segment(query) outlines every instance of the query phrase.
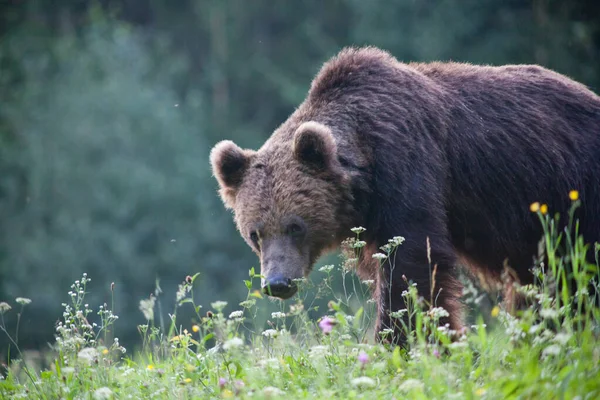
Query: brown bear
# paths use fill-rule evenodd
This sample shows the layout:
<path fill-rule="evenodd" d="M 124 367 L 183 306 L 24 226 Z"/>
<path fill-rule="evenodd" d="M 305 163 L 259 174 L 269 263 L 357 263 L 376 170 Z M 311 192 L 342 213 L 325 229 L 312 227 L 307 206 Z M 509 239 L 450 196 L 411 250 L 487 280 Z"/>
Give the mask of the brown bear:
<path fill-rule="evenodd" d="M 345 49 L 323 66 L 311 85 L 306 99 L 257 151 L 243 150 L 229 140 L 218 143 L 211 152 L 211 163 L 226 207 L 232 209 L 241 235 L 261 259 L 262 287 L 269 294 L 286 300 L 296 292 L 295 278 L 307 277 L 317 259 L 326 251 L 335 250 L 357 225 L 367 229 L 360 237 L 367 242 L 357 271 L 361 277 L 376 279 L 374 295 L 378 303 L 377 331 L 386 328 L 394 329 L 393 341 L 403 341 L 403 334 L 389 313 L 405 308 L 402 293 L 407 286 L 403 276 L 416 283 L 420 294 L 446 309 L 451 316 L 443 321 L 456 330 L 461 326 L 460 287 L 457 276 L 458 261 L 489 277 L 499 278 L 505 262 L 516 272 L 516 278 L 524 284 L 532 281 L 531 267 L 541 235 L 539 219 L 528 210 L 531 203 L 542 200 L 552 212 L 565 213 L 570 205 L 569 190 L 580 191 L 580 231 L 588 242 L 600 241 L 600 98 L 582 84 L 536 65 L 481 66 L 459 63 L 401 63 L 384 51 L 372 47 Z M 383 265 L 371 257 L 395 235 L 406 239 Z M 437 266 L 432 289 L 431 265 Z"/>

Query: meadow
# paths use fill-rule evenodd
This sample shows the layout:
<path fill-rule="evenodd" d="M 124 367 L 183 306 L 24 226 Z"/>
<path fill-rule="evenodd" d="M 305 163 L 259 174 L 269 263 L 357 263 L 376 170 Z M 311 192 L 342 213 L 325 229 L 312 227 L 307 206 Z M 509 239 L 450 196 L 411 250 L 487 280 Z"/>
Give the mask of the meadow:
<path fill-rule="evenodd" d="M 364 244 L 360 239 L 361 228 L 345 245 L 349 249 L 340 265 L 324 265 L 314 272 L 317 284 L 304 283 L 299 295 L 286 302 L 275 302 L 263 296 L 257 289 L 261 275 L 250 269 L 248 280 L 240 283 L 240 290 L 248 290 L 247 299 L 238 305 L 220 301 L 199 305 L 194 301 L 194 282 L 203 275 L 186 276 L 175 295 L 178 305 L 166 322 L 157 316 L 157 296 L 141 299 L 139 307 L 148 323 L 139 326 L 140 342 L 138 349 L 125 349 L 112 333 L 119 322 L 111 304 L 92 305 L 86 303 L 86 294 L 94 284 L 92 274 L 85 274 L 68 289 L 70 302 L 63 304 L 64 313 L 56 329 L 56 340 L 48 354 L 48 367 L 41 369 L 23 362 L 18 345 L 18 332 L 8 332 L 4 324 L 5 313 L 26 313 L 29 300 L 24 297 L 0 304 L 2 319 L 0 333 L 10 337 L 12 362 L 1 370 L 0 395 L 7 399 L 129 399 L 282 398 L 489 399 L 535 398 L 554 399 L 600 399 L 599 280 L 598 256 L 600 245 L 587 246 L 577 234 L 577 222 L 572 215 L 579 204 L 576 193 L 572 193 L 573 206 L 564 230 L 558 216 L 551 216 L 545 204 L 532 203 L 531 211 L 538 215 L 545 232 L 539 246 L 546 262 L 539 261 L 532 271 L 536 280 L 533 285 L 515 286 L 515 291 L 528 304 L 522 311 L 509 310 L 507 304 L 492 296 L 494 303 L 487 307 L 481 306 L 485 296 L 474 283 L 465 285 L 464 301 L 471 310 L 467 328 L 457 333 L 437 323 L 447 312 L 424 300 L 415 284 L 406 281 L 407 309 L 394 312 L 399 317 L 408 312 L 415 324 L 406 348 L 392 347 L 376 342 L 373 330 L 374 303 L 367 298 L 372 283 L 353 280 L 341 290 L 333 290 L 332 282 L 335 276 L 352 274 L 352 265 Z M 403 241 L 398 236 L 380 250 L 380 262 L 384 264 Z M 178 324 L 178 311 L 190 307 L 196 316 L 189 326 Z M 279 308 L 263 323 L 258 320 L 259 310 L 274 304 Z M 319 308 L 314 302 L 316 297 L 329 299 L 326 307 Z M 586 253 L 595 255 L 596 265 L 586 263 Z M 307 293 L 319 293 L 311 298 Z"/>

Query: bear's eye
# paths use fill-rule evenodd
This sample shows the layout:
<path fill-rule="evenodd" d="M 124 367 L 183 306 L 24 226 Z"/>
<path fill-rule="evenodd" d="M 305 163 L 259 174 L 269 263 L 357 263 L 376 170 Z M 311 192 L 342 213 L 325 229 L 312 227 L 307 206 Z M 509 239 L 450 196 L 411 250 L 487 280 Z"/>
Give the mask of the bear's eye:
<path fill-rule="evenodd" d="M 257 232 L 256 231 L 252 231 L 250 234 L 250 238 L 253 243 L 256 247 L 258 249 L 260 249 L 259 241 L 259 237 Z"/>
<path fill-rule="evenodd" d="M 293 236 L 300 236 L 304 234 L 304 227 L 301 225 L 297 223 L 293 223 L 289 225 L 287 229 L 287 233 Z"/>

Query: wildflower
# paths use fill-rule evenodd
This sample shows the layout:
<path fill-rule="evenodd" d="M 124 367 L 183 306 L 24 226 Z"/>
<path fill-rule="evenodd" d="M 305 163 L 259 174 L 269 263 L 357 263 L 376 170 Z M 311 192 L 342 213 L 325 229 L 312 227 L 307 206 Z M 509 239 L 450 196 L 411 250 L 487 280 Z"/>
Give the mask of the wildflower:
<path fill-rule="evenodd" d="M 542 318 L 549 319 L 557 318 L 558 316 L 558 312 L 553 309 L 549 308 L 545 308 L 540 310 L 540 315 Z"/>
<path fill-rule="evenodd" d="M 433 357 L 440 358 L 440 353 L 438 349 L 434 349 L 432 353 L 435 356 Z"/>
<path fill-rule="evenodd" d="M 276 337 L 278 335 L 278 331 L 274 329 L 268 329 L 262 332 L 263 337 L 264 336 L 270 338 Z"/>
<path fill-rule="evenodd" d="M 0 314 L 3 314 L 8 311 L 12 308 L 8 303 L 4 302 L 0 302 Z"/>
<path fill-rule="evenodd" d="M 547 204 L 542 204 L 540 207 L 540 211 L 543 215 L 547 214 L 548 210 L 548 208 Z"/>
<path fill-rule="evenodd" d="M 443 318 L 444 317 L 448 317 L 449 315 L 448 311 L 441 307 L 433 307 L 429 312 L 430 315 L 435 319 Z"/>
<path fill-rule="evenodd" d="M 530 211 L 534 213 L 538 212 L 540 209 L 540 204 L 539 202 L 535 202 L 530 205 Z"/>
<path fill-rule="evenodd" d="M 406 309 L 400 309 L 402 310 L 395 311 L 390 313 L 390 317 L 393 318 L 403 318 L 401 317 L 409 311 Z"/>
<path fill-rule="evenodd" d="M 187 384 L 188 384 L 192 382 L 192 379 L 190 378 L 186 378 L 182 381 Z"/>
<path fill-rule="evenodd" d="M 388 256 L 382 253 L 376 253 L 372 255 L 372 258 L 380 260 L 383 260 L 387 258 Z"/>
<path fill-rule="evenodd" d="M 335 265 L 326 265 L 319 268 L 320 273 L 321 272 L 323 272 L 328 273 L 333 270 L 334 266 Z"/>
<path fill-rule="evenodd" d="M 553 339 L 556 342 L 562 345 L 566 345 L 569 340 L 570 340 L 571 336 L 571 334 L 570 334 L 562 332 L 557 334 L 556 334 Z"/>
<path fill-rule="evenodd" d="M 372 286 L 373 285 L 375 281 L 373 280 L 363 280 L 362 283 L 368 286 Z"/>
<path fill-rule="evenodd" d="M 199 332 L 200 329 L 198 325 L 193 325 L 192 327 L 192 331 L 195 333 Z"/>
<path fill-rule="evenodd" d="M 482 388 L 478 388 L 475 393 L 479 396 L 482 396 L 487 392 L 486 389 Z"/>
<path fill-rule="evenodd" d="M 186 283 L 191 284 L 193 280 L 193 278 L 192 277 L 188 275 L 185 279 Z"/>
<path fill-rule="evenodd" d="M 252 299 L 247 299 L 249 300 L 242 301 L 239 305 L 245 308 L 249 308 L 255 305 L 256 304 L 256 300 Z"/>
<path fill-rule="evenodd" d="M 495 318 L 498 317 L 498 316 L 500 312 L 500 308 L 498 306 L 494 306 L 491 311 L 491 316 Z"/>
<path fill-rule="evenodd" d="M 366 244 L 366 242 L 365 241 L 357 240 L 352 245 L 353 248 L 361 248 L 365 246 Z"/>
<path fill-rule="evenodd" d="M 239 310 L 230 312 L 229 319 L 236 319 L 243 318 L 243 311 Z"/>
<path fill-rule="evenodd" d="M 362 227 L 354 227 L 350 230 L 354 233 L 357 234 L 359 234 L 365 231 L 366 229 Z"/>
<path fill-rule="evenodd" d="M 411 391 L 417 389 L 423 389 L 424 385 L 423 382 L 420 381 L 416 379 L 407 379 L 400 385 L 399 389 L 402 391 Z"/>
<path fill-rule="evenodd" d="M 324 334 L 328 334 L 332 331 L 333 327 L 335 324 L 335 320 L 327 316 L 324 316 L 319 323 L 319 326 Z"/>
<path fill-rule="evenodd" d="M 561 351 L 561 350 L 560 346 L 559 346 L 555 344 L 549 346 L 542 351 L 542 355 L 543 357 L 547 357 L 551 355 L 559 355 Z"/>
<path fill-rule="evenodd" d="M 102 400 L 109 399 L 112 397 L 112 393 L 114 393 L 107 387 L 101 387 L 95 391 L 93 396 L 95 400 Z"/>
<path fill-rule="evenodd" d="M 282 312 L 273 312 L 271 315 L 272 318 L 275 319 L 282 319 L 286 318 L 286 314 Z"/>
<path fill-rule="evenodd" d="M 218 311 L 222 311 L 222 309 L 226 307 L 228 303 L 225 301 L 217 301 L 212 303 L 211 302 L 211 307 Z"/>
<path fill-rule="evenodd" d="M 405 240 L 405 238 L 401 236 L 394 236 L 393 238 L 388 240 L 388 242 L 392 245 L 397 247 L 398 246 L 402 244 Z"/>
<path fill-rule="evenodd" d="M 369 360 L 369 358 L 367 354 L 363 351 L 361 351 L 358 356 L 357 358 L 358 360 L 363 366 L 367 364 Z"/>
<path fill-rule="evenodd" d="M 154 318 L 154 309 L 156 298 L 152 296 L 151 295 L 149 299 L 144 299 L 139 302 L 139 309 L 143 314 L 145 319 L 149 321 L 153 320 Z"/>
<path fill-rule="evenodd" d="M 226 378 L 222 377 L 220 377 L 218 381 L 219 388 L 222 390 L 226 386 L 227 382 L 228 382 Z"/>
<path fill-rule="evenodd" d="M 271 396 L 275 395 L 275 396 L 284 394 L 284 392 L 276 387 L 268 386 L 263 389 L 263 393 L 267 396 Z"/>
<path fill-rule="evenodd" d="M 241 338 L 235 337 L 231 339 L 230 339 L 224 343 L 223 347 L 226 351 L 227 350 L 240 347 L 241 346 L 245 343 L 244 342 Z"/>
<path fill-rule="evenodd" d="M 94 348 L 89 347 L 81 350 L 78 354 L 78 359 L 91 364 L 91 363 L 97 359 L 98 353 L 96 349 Z"/>
<path fill-rule="evenodd" d="M 18 297 L 14 300 L 19 304 L 24 306 L 25 305 L 31 304 L 32 300 L 28 298 Z"/>
<path fill-rule="evenodd" d="M 147 367 L 147 370 L 151 371 L 155 369 L 153 368 L 155 368 L 153 364 L 149 364 Z"/>
<path fill-rule="evenodd" d="M 387 328 L 380 331 L 379 334 L 381 337 L 385 337 L 392 334 L 393 332 L 393 330 L 389 328 Z"/>
<path fill-rule="evenodd" d="M 102 353 L 103 355 L 107 355 L 109 352 L 109 350 L 105 348 L 106 349 L 103 349 Z"/>
<path fill-rule="evenodd" d="M 579 192 L 576 190 L 572 190 L 569 192 L 569 196 L 570 200 L 575 201 L 579 199 Z"/>
<path fill-rule="evenodd" d="M 352 379 L 351 384 L 354 386 L 373 387 L 376 383 L 372 378 L 364 376 L 363 376 Z"/>

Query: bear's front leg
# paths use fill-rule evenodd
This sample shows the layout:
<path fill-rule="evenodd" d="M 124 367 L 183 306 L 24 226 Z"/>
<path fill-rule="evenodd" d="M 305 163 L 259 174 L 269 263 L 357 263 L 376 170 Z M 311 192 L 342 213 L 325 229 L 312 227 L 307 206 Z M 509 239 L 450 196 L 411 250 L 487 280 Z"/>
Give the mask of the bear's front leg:
<path fill-rule="evenodd" d="M 457 279 L 452 264 L 448 262 L 451 258 L 449 254 L 431 249 L 427 250 L 425 245 L 422 252 L 419 248 L 411 247 L 410 242 L 400 246 L 395 253 L 388 258 L 380 262 L 375 295 L 378 306 L 376 330 L 377 339 L 385 343 L 405 346 L 408 336 L 415 328 L 414 309 L 418 307 L 425 311 L 435 307 L 443 307 L 450 315 L 440 319 L 440 325 L 449 324 L 449 329 L 460 330 L 462 317 L 460 299 L 462 289 Z M 410 284 L 416 284 L 419 300 L 415 303 L 411 298 L 407 300 L 408 292 Z"/>

